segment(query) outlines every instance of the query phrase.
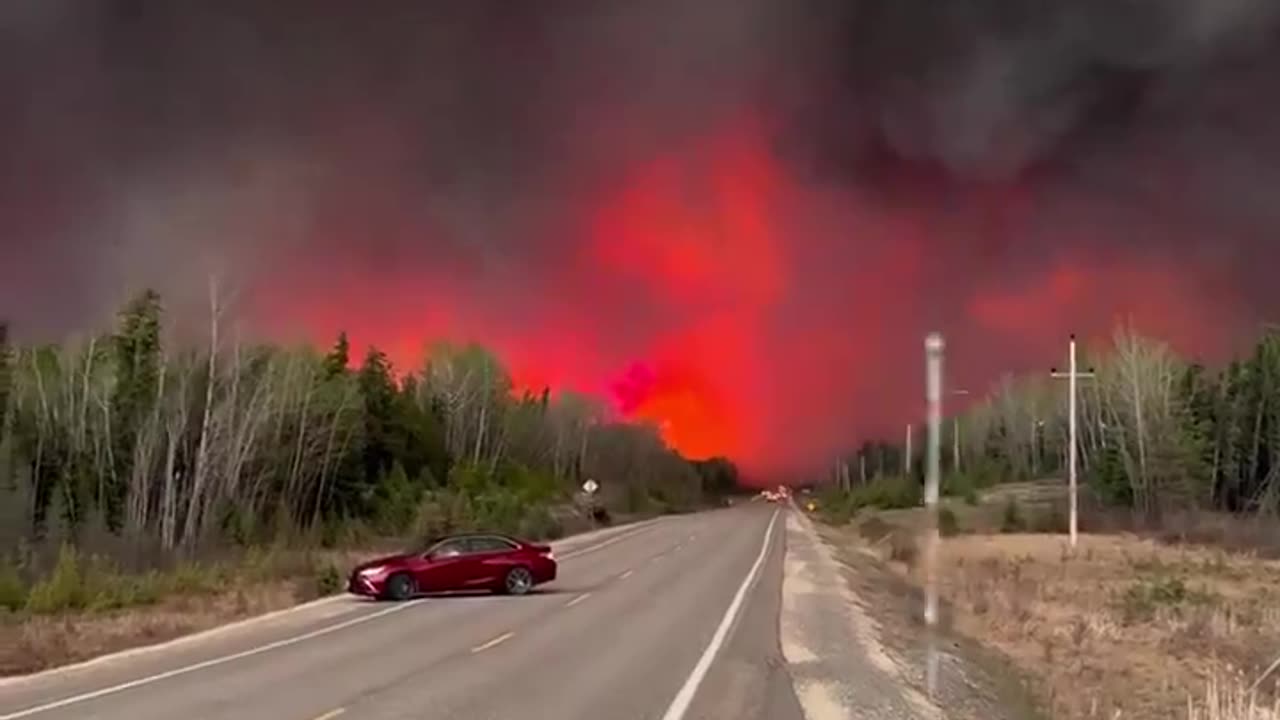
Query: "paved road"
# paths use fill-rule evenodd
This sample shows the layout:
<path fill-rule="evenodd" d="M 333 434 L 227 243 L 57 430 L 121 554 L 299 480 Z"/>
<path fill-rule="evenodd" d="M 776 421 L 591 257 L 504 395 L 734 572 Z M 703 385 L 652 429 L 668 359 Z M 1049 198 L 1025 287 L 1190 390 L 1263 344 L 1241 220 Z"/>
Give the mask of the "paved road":
<path fill-rule="evenodd" d="M 180 717 L 207 720 L 334 720 L 339 717 L 488 720 L 601 718 L 670 720 L 702 718 L 802 720 L 780 647 L 778 635 L 786 514 L 772 505 L 755 505 L 676 517 L 556 545 L 561 559 L 560 579 L 535 594 L 520 598 L 489 596 L 430 598 L 399 605 L 343 598 L 159 650 L 28 679 L 0 683 L 0 720 L 172 720 Z"/>

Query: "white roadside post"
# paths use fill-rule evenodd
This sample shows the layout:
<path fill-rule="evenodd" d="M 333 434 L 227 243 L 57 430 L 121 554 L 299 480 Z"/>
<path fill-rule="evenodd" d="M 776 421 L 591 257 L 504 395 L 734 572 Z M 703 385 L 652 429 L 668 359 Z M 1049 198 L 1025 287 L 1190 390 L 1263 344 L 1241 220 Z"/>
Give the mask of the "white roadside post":
<path fill-rule="evenodd" d="M 925 620 L 930 635 L 927 671 L 927 684 L 931 697 L 936 692 L 937 658 L 934 649 L 933 635 L 938 619 L 938 601 L 936 581 L 936 568 L 939 542 L 938 509 L 940 485 L 940 463 L 942 368 L 944 344 L 942 336 L 936 332 L 928 335 L 925 342 L 926 356 L 926 392 L 928 427 L 926 456 L 925 501 L 928 518 L 925 559 L 926 571 L 926 595 Z"/>
<path fill-rule="evenodd" d="M 1077 473 L 1078 451 L 1077 390 L 1078 379 L 1094 377 L 1095 373 L 1091 370 L 1080 372 L 1077 368 L 1076 338 L 1073 333 L 1069 338 L 1069 370 L 1065 373 L 1058 372 L 1055 367 L 1051 369 L 1051 375 L 1056 378 L 1067 377 L 1069 381 L 1068 385 L 1069 427 L 1068 469 L 1069 479 L 1069 542 L 1073 549 L 1078 543 L 1078 488 Z"/>

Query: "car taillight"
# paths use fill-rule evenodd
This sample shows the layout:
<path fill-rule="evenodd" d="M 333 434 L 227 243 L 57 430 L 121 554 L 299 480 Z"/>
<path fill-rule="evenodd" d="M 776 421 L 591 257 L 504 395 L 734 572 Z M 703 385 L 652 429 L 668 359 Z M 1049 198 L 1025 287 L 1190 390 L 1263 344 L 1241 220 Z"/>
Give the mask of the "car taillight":
<path fill-rule="evenodd" d="M 546 558 L 551 560 L 555 560 L 554 552 L 550 547 L 540 552 L 541 555 Z"/>

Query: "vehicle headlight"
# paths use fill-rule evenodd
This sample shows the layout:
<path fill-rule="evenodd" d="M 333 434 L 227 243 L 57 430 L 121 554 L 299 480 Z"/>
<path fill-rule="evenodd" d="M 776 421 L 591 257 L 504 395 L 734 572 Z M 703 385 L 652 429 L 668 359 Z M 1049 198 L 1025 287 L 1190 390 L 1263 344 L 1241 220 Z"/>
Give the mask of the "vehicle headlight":
<path fill-rule="evenodd" d="M 379 574 L 385 570 L 385 566 L 373 566 L 375 567 L 366 568 L 360 571 L 359 574 L 364 577 L 371 577 Z"/>

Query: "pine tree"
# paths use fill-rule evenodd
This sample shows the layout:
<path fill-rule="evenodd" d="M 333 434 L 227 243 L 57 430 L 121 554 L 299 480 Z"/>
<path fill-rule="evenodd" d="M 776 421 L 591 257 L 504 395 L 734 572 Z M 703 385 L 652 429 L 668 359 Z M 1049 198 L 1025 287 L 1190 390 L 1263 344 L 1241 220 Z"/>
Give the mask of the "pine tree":
<path fill-rule="evenodd" d="M 364 407 L 365 442 L 363 467 L 365 478 L 373 483 L 385 476 L 390 470 L 395 457 L 392 451 L 392 427 L 394 423 L 395 406 L 397 391 L 392 373 L 392 368 L 386 354 L 371 345 L 357 376 Z"/>
<path fill-rule="evenodd" d="M 348 337 L 345 331 L 341 331 L 333 347 L 324 359 L 323 370 L 325 379 L 330 379 L 343 375 L 347 371 L 350 360 L 349 356 L 350 348 Z"/>
<path fill-rule="evenodd" d="M 104 517 L 108 528 L 115 532 L 121 528 L 128 483 L 133 472 L 134 454 L 138 433 L 153 405 L 160 373 L 161 357 L 160 333 L 162 309 L 159 294 L 152 290 L 146 290 L 126 306 L 119 316 L 117 333 L 113 336 L 116 382 L 112 403 L 114 473 L 103 482 Z"/>

